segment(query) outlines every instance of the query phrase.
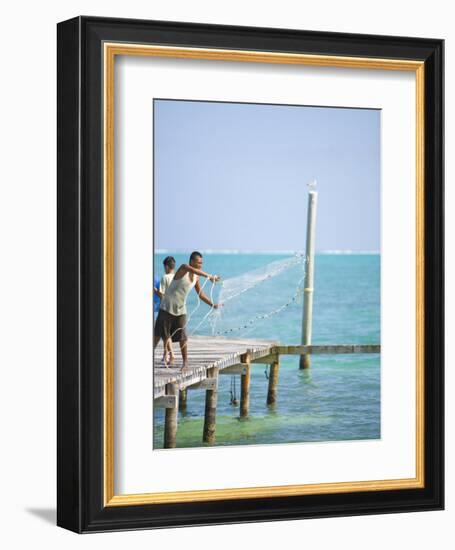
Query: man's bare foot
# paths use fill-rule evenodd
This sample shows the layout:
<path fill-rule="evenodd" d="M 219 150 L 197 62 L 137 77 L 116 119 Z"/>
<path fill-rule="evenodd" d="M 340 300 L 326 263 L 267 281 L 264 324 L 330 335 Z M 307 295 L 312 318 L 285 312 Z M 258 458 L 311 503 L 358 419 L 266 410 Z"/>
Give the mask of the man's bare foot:
<path fill-rule="evenodd" d="M 188 370 L 188 365 L 185 361 L 182 365 L 181 370 L 183 372 L 187 370 Z"/>
<path fill-rule="evenodd" d="M 170 352 L 166 352 L 163 357 L 163 360 L 166 366 L 167 367 L 169 368 L 174 362 L 175 356 L 174 354 Z"/>

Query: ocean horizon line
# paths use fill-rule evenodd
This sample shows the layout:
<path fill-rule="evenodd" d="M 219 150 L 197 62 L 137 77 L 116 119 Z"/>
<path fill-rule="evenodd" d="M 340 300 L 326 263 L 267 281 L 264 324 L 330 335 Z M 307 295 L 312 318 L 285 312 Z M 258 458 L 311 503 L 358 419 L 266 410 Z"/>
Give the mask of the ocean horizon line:
<path fill-rule="evenodd" d="M 237 249 L 201 249 L 202 254 L 210 255 L 214 254 L 223 255 L 284 255 L 305 254 L 305 250 L 253 250 L 247 249 L 243 250 Z M 335 249 L 333 250 L 318 250 L 314 253 L 317 255 L 380 255 L 380 250 L 365 250 Z M 154 254 L 191 254 L 192 250 L 180 249 L 167 249 L 156 249 Z"/>

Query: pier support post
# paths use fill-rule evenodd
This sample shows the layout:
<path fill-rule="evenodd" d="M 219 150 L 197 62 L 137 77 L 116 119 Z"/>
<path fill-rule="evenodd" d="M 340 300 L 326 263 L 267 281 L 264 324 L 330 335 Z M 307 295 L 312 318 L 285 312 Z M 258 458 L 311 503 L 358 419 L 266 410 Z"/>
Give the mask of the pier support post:
<path fill-rule="evenodd" d="M 307 263 L 305 272 L 303 306 L 302 333 L 301 341 L 302 345 L 311 345 L 312 329 L 313 297 L 314 277 L 314 264 L 315 242 L 316 221 L 317 201 L 317 191 L 311 190 L 308 195 L 307 231 L 306 240 L 306 257 Z M 300 369 L 310 368 L 310 356 L 307 354 L 300 357 Z"/>
<path fill-rule="evenodd" d="M 175 407 L 170 408 L 166 408 L 165 413 L 164 441 L 164 448 L 176 448 L 176 439 L 178 419 L 178 397 L 177 398 Z M 170 383 L 166 385 L 166 395 L 178 396 L 178 388 L 175 383 Z"/>
<path fill-rule="evenodd" d="M 278 377 L 280 364 L 278 360 L 270 365 L 269 380 L 268 384 L 267 405 L 271 406 L 275 405 L 276 401 L 277 388 L 278 382 Z"/>
<path fill-rule="evenodd" d="M 247 418 L 249 415 L 249 408 L 250 400 L 249 396 L 250 392 L 250 371 L 251 367 L 250 362 L 250 357 L 248 353 L 242 356 L 242 363 L 247 363 L 246 373 L 241 375 L 241 385 L 240 408 L 240 418 Z"/>
<path fill-rule="evenodd" d="M 218 393 L 217 384 L 215 389 L 210 389 L 206 390 L 205 411 L 203 433 L 203 443 L 213 444 L 215 443 L 216 421 L 216 413 Z M 218 378 L 218 368 L 215 367 L 208 370 L 207 375 L 208 378 Z"/>
<path fill-rule="evenodd" d="M 187 405 L 187 390 L 186 388 L 182 390 L 180 390 L 179 395 L 179 411 L 183 413 L 186 411 Z"/>

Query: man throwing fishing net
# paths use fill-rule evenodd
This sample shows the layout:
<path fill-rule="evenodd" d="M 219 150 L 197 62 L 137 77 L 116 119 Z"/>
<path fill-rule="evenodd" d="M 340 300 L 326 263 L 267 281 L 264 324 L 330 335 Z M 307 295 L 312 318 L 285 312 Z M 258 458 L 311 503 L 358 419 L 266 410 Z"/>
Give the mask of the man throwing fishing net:
<path fill-rule="evenodd" d="M 187 368 L 188 364 L 187 333 L 186 335 L 187 316 L 186 300 L 190 290 L 194 287 L 200 299 L 212 308 L 217 309 L 220 304 L 215 304 L 203 293 L 199 278 L 203 276 L 214 283 L 220 280 L 220 276 L 207 274 L 202 270 L 203 260 L 201 252 L 194 251 L 190 256 L 188 264 L 182 264 L 177 270 L 173 279 L 162 298 L 159 312 L 155 323 L 154 340 L 154 350 L 162 338 L 165 351 L 168 341 L 179 342 L 183 363 L 182 370 Z M 172 363 L 174 358 L 171 345 L 169 345 L 170 352 L 165 354 L 165 365 Z"/>

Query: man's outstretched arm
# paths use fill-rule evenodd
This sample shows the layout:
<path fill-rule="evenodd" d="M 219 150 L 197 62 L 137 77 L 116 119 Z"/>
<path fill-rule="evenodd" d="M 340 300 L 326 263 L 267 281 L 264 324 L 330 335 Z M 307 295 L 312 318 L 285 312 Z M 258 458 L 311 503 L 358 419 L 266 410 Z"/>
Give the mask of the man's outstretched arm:
<path fill-rule="evenodd" d="M 182 264 L 177 271 L 175 277 L 178 281 L 185 273 L 190 272 L 199 276 L 207 278 L 213 282 L 219 281 L 220 277 L 216 275 L 212 275 L 193 267 L 189 264 Z"/>

